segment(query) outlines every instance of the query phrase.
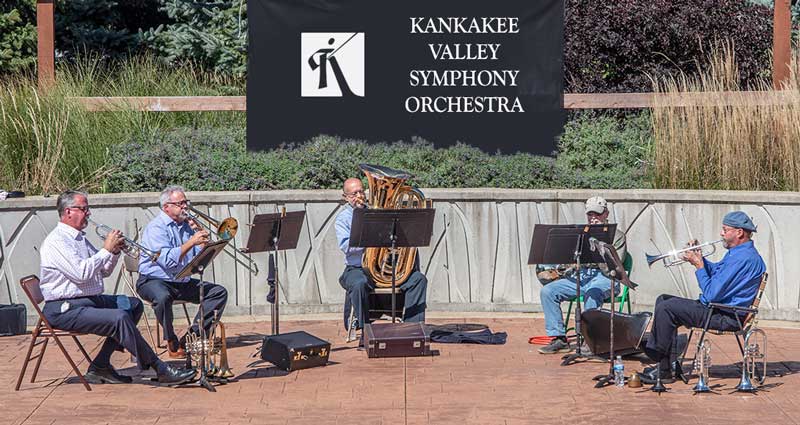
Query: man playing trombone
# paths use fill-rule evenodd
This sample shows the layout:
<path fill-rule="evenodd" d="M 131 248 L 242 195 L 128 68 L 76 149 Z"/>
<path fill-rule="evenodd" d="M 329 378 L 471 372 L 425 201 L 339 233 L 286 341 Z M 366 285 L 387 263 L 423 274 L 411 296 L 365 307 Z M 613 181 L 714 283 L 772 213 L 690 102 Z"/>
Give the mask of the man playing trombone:
<path fill-rule="evenodd" d="M 194 370 L 175 368 L 160 360 L 144 339 L 136 326 L 144 310 L 140 299 L 124 296 L 103 295 L 103 278 L 110 276 L 118 260 L 120 251 L 126 242 L 119 230 L 112 230 L 106 236 L 102 247 L 99 251 L 87 240 L 83 231 L 87 227 L 90 214 L 87 193 L 67 190 L 58 197 L 57 206 L 60 220 L 55 229 L 46 237 L 40 249 L 41 261 L 41 289 L 45 302 L 43 313 L 50 324 L 57 329 L 74 332 L 82 332 L 106 336 L 105 342 L 89 366 L 84 378 L 91 383 L 132 383 L 132 377 L 118 374 L 111 365 L 110 358 L 115 350 L 125 348 L 136 357 L 141 369 L 153 367 L 156 371 L 160 383 L 179 384 L 194 378 Z"/>
<path fill-rule="evenodd" d="M 142 255 L 139 261 L 139 270 L 140 276 L 137 282 L 137 291 L 139 296 L 151 303 L 158 321 L 164 330 L 163 337 L 168 343 L 169 358 L 185 358 L 185 348 L 174 332 L 172 306 L 175 299 L 198 304 L 201 281 L 193 278 L 175 279 L 175 275 L 181 271 L 201 250 L 205 243 L 209 242 L 209 233 L 188 217 L 189 203 L 181 186 L 169 186 L 162 191 L 160 198 L 161 211 L 144 229 L 141 243 L 151 251 L 160 252 L 155 262 Z M 205 315 L 202 319 L 206 331 L 209 331 L 216 311 L 219 317 L 224 309 L 227 301 L 227 291 L 223 286 L 208 282 L 202 282 L 204 289 L 204 309 Z M 196 316 L 190 331 L 199 334 L 198 323 L 201 318 Z"/>
<path fill-rule="evenodd" d="M 658 297 L 656 301 L 651 336 L 646 343 L 645 352 L 652 360 L 660 363 L 660 367 L 646 368 L 640 378 L 646 383 L 651 384 L 656 381 L 659 369 L 663 380 L 672 380 L 670 357 L 679 326 L 694 327 L 703 327 L 710 303 L 749 307 L 757 293 L 761 278 L 766 269 L 764 262 L 751 239 L 752 233 L 756 232 L 756 227 L 749 216 L 741 211 L 733 211 L 724 216 L 720 233 L 722 244 L 728 251 L 721 261 L 715 263 L 708 261 L 698 249 L 686 249 L 682 254 L 682 259 L 696 268 L 695 274 L 701 291 L 700 299 L 694 300 L 664 294 Z M 733 312 L 715 310 L 710 320 L 710 328 L 726 331 L 738 330 L 738 322 Z M 697 245 L 697 241 L 691 241 L 690 245 Z"/>

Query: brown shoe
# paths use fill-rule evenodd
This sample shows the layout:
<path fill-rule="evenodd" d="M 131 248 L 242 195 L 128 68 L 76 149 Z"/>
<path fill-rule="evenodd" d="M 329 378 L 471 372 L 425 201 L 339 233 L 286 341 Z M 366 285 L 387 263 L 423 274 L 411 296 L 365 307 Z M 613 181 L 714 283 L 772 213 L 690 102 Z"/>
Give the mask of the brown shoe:
<path fill-rule="evenodd" d="M 186 353 L 184 349 L 180 345 L 178 341 L 168 341 L 167 348 L 169 358 L 176 359 L 186 359 Z"/>

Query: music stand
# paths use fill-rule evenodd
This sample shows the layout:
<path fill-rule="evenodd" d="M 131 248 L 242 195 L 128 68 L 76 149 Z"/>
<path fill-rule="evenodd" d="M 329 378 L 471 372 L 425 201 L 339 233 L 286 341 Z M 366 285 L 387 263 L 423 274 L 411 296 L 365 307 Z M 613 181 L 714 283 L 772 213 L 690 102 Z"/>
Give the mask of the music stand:
<path fill-rule="evenodd" d="M 575 224 L 553 225 L 535 224 L 528 264 L 575 264 L 576 288 L 576 305 L 575 326 L 577 341 L 576 353 L 564 356 L 561 366 L 565 366 L 571 364 L 579 358 L 606 360 L 598 356 L 588 356 L 581 353 L 581 347 L 583 340 L 580 323 L 582 304 L 580 299 L 581 289 L 581 263 L 595 263 L 599 260 L 597 254 L 591 251 L 589 245 L 589 238 L 593 238 L 610 243 L 616 230 L 616 224 L 599 224 L 595 225 L 585 224 L 581 225 Z"/>
<path fill-rule="evenodd" d="M 201 344 L 200 355 L 200 378 L 198 382 L 200 386 L 205 388 L 211 392 L 216 392 L 216 390 L 207 379 L 205 367 L 205 346 L 204 342 L 206 338 L 204 322 L 205 320 L 203 304 L 204 300 L 204 284 L 203 275 L 205 270 L 217 255 L 222 251 L 229 240 L 224 239 L 219 241 L 208 243 L 175 277 L 176 280 L 180 280 L 196 274 L 200 274 L 199 311 L 200 323 L 198 323 Z M 187 362 L 191 362 L 191 355 L 187 352 Z"/>
<path fill-rule="evenodd" d="M 372 209 L 358 208 L 354 210 L 349 243 L 349 247 L 374 248 L 390 248 L 393 254 L 397 248 L 428 246 L 431 239 L 435 214 L 435 209 L 431 208 L 409 209 Z M 396 323 L 396 257 L 392 255 L 392 323 Z"/>
<path fill-rule="evenodd" d="M 593 378 L 598 381 L 594 388 L 601 388 L 607 385 L 615 384 L 614 368 L 614 340 L 615 286 L 617 281 L 633 290 L 639 285 L 630 281 L 622 263 L 616 250 L 611 244 L 600 241 L 590 236 L 589 241 L 591 250 L 599 253 L 602 257 L 609 271 L 609 275 L 611 278 L 611 308 L 610 312 L 609 373 L 606 375 L 599 375 Z M 623 375 L 623 383 L 625 378 Z"/>
<path fill-rule="evenodd" d="M 269 272 L 268 282 L 274 279 L 275 289 L 275 295 L 271 310 L 272 330 L 273 335 L 279 335 L 279 315 L 280 285 L 278 277 L 277 255 L 279 250 L 296 249 L 305 216 L 305 211 L 286 212 L 285 206 L 280 213 L 259 214 L 254 217 L 251 232 L 249 236 L 247 246 L 242 252 L 253 253 L 271 251 L 270 257 L 274 256 L 274 261 L 269 261 Z"/>

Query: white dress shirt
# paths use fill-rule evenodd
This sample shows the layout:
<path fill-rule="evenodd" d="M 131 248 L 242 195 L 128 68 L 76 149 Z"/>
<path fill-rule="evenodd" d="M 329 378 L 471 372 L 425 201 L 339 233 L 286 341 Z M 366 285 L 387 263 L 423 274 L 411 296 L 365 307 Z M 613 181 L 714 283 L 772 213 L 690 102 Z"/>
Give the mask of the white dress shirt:
<path fill-rule="evenodd" d="M 85 232 L 76 229 L 66 224 L 59 222 L 56 227 L 45 239 L 40 249 L 41 277 L 40 287 L 45 301 L 74 298 L 101 294 L 104 289 L 103 278 L 110 276 L 120 255 L 115 255 L 103 248 L 98 251 L 85 237 Z"/>

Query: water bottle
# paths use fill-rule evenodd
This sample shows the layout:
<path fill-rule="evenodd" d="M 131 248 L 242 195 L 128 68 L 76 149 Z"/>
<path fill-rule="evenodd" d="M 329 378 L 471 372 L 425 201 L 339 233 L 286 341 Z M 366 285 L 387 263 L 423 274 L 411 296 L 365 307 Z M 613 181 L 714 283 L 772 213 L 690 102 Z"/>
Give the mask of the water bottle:
<path fill-rule="evenodd" d="M 613 366 L 614 374 L 615 385 L 618 387 L 624 387 L 625 383 L 624 378 L 624 365 L 622 361 L 621 356 L 616 356 Z"/>

